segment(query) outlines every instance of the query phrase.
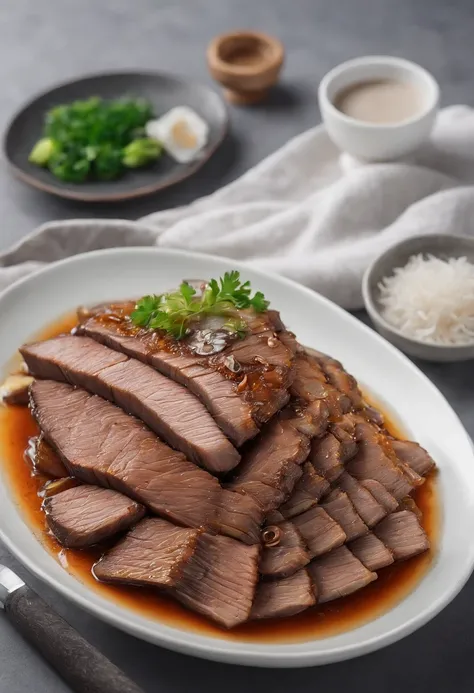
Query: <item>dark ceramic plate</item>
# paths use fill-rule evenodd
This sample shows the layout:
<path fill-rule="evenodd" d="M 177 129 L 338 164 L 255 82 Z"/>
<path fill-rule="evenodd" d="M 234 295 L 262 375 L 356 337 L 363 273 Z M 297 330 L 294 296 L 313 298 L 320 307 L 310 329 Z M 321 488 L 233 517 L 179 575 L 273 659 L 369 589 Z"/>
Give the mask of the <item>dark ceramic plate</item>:
<path fill-rule="evenodd" d="M 227 109 L 220 97 L 208 87 L 180 79 L 170 75 L 155 73 L 111 73 L 87 77 L 58 86 L 34 99 L 15 115 L 7 130 L 4 141 L 4 151 L 6 158 L 14 173 L 25 182 L 46 192 L 70 199 L 95 202 L 117 201 L 139 197 L 161 190 L 190 176 L 202 166 L 218 147 L 226 133 L 228 121 Z M 178 105 L 189 106 L 205 119 L 210 128 L 208 143 L 197 160 L 187 164 L 179 164 L 166 154 L 152 166 L 127 172 L 120 179 L 113 181 L 94 181 L 82 183 L 69 183 L 58 180 L 48 170 L 35 166 L 27 160 L 34 143 L 42 136 L 44 115 L 52 106 L 97 95 L 108 99 L 126 96 L 146 98 L 152 103 L 156 118 Z"/>

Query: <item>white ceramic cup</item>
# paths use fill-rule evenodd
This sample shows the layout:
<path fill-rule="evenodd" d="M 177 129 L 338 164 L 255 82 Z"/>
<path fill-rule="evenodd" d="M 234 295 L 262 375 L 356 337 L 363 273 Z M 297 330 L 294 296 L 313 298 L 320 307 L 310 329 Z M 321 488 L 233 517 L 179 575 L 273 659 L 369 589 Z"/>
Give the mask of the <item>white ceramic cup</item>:
<path fill-rule="evenodd" d="M 437 113 L 439 98 L 439 87 L 433 76 L 421 66 L 403 59 L 389 56 L 365 56 L 341 64 L 329 72 L 321 81 L 318 93 L 321 115 L 331 138 L 339 148 L 360 160 L 369 162 L 386 161 L 397 159 L 417 149 L 429 136 Z M 399 81 L 409 81 L 419 89 L 422 102 L 419 112 L 410 118 L 399 122 L 384 124 L 371 123 L 355 119 L 339 111 L 334 105 L 335 98 L 343 90 L 358 83 L 382 79 L 387 79 Z"/>

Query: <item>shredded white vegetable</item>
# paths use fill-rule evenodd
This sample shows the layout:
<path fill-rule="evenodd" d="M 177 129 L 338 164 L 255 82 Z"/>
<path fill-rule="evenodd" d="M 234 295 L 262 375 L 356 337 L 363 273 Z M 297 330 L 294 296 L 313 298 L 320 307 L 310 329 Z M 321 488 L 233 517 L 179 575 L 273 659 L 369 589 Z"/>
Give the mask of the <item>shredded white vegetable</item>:
<path fill-rule="evenodd" d="M 379 285 L 381 294 L 380 301 L 383 306 L 382 315 L 388 323 L 410 338 L 414 338 L 427 343 L 443 345 L 461 345 L 474 343 L 474 265 L 465 257 L 443 260 L 430 255 L 413 255 L 404 267 L 395 269 L 392 276 L 384 278 Z"/>

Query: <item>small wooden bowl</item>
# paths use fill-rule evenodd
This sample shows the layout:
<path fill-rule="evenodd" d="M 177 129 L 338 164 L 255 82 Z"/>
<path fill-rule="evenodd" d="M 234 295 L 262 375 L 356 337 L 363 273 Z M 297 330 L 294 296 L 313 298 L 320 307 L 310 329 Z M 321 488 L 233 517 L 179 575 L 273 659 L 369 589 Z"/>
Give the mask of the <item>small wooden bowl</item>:
<path fill-rule="evenodd" d="M 207 56 L 208 66 L 212 77 L 224 87 L 224 94 L 229 102 L 239 105 L 245 105 L 257 102 L 265 98 L 270 87 L 274 85 L 277 80 L 284 61 L 284 48 L 280 41 L 261 32 L 241 31 L 221 35 L 213 39 L 207 48 Z"/>

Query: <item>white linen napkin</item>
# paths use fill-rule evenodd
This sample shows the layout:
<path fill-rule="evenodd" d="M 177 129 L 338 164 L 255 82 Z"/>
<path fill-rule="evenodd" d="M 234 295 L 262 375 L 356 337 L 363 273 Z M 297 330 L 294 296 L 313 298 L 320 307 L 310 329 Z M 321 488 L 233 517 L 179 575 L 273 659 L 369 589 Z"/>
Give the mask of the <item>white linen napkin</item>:
<path fill-rule="evenodd" d="M 435 233 L 474 235 L 474 110 L 466 106 L 454 106 L 441 110 L 430 142 L 410 161 L 358 166 L 348 165 L 319 126 L 296 137 L 233 183 L 189 205 L 152 214 L 136 222 L 121 220 L 69 220 L 45 224 L 0 257 L 0 289 L 43 265 L 71 255 L 100 248 L 141 245 L 194 250 L 244 261 L 253 266 L 287 276 L 323 294 L 349 310 L 362 307 L 361 280 L 364 270 L 375 257 L 390 246 L 413 235 Z"/>

